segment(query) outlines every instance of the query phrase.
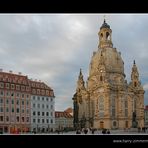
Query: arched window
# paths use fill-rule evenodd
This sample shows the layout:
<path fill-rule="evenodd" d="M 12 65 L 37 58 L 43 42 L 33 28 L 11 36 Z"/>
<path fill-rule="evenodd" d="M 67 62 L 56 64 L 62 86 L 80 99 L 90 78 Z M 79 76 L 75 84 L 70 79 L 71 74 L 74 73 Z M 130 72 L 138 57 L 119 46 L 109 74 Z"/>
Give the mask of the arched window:
<path fill-rule="evenodd" d="M 114 117 L 115 117 L 116 112 L 115 114 L 116 111 L 115 108 L 115 98 L 113 96 L 111 99 L 111 116 Z"/>
<path fill-rule="evenodd" d="M 137 83 L 135 82 L 134 81 L 134 86 L 137 87 Z"/>
<path fill-rule="evenodd" d="M 136 112 L 136 98 L 134 97 L 132 101 L 133 111 L 134 112 Z"/>
<path fill-rule="evenodd" d="M 100 38 L 102 41 L 103 37 L 103 34 L 101 33 Z"/>
<path fill-rule="evenodd" d="M 101 75 L 100 77 L 100 81 L 103 81 L 103 77 Z"/>
<path fill-rule="evenodd" d="M 128 117 L 128 101 L 126 99 L 124 103 L 125 103 L 125 117 Z"/>
<path fill-rule="evenodd" d="M 100 96 L 99 101 L 99 116 L 102 117 L 104 116 L 104 100 L 103 96 Z"/>
<path fill-rule="evenodd" d="M 134 99 L 134 112 L 136 109 L 136 99 Z"/>
<path fill-rule="evenodd" d="M 113 126 L 116 127 L 116 121 L 113 121 Z"/>
<path fill-rule="evenodd" d="M 106 32 L 106 39 L 109 40 L 110 40 L 110 36 L 109 32 Z"/>

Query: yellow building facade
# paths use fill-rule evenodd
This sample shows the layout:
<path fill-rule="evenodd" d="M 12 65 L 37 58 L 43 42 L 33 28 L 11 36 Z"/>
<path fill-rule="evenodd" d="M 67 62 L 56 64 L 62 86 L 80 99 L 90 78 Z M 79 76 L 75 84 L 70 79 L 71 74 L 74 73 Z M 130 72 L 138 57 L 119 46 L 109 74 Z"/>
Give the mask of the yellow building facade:
<path fill-rule="evenodd" d="M 124 72 L 124 63 L 122 59 L 121 54 L 117 49 L 113 47 L 112 38 L 112 31 L 109 25 L 108 25 L 105 20 L 100 28 L 98 35 L 99 37 L 99 42 L 98 49 L 95 53 L 94 51 L 91 60 L 89 70 L 89 75 L 85 85 L 83 78 L 83 74 L 80 68 L 80 73 L 78 78 L 76 92 L 73 97 L 74 111 L 74 126 L 83 128 L 84 127 L 91 127 L 99 129 L 105 128 L 110 129 L 118 129 L 144 127 L 144 92 L 143 88 L 139 79 L 139 75 L 135 60 L 131 71 L 131 80 L 128 84 Z"/>

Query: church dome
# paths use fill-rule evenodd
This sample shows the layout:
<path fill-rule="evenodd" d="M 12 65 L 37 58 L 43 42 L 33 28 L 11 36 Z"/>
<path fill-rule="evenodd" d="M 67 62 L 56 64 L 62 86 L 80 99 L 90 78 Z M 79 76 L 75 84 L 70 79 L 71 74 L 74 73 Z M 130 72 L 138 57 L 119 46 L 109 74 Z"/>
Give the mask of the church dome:
<path fill-rule="evenodd" d="M 104 21 L 104 22 L 100 28 L 100 30 L 98 34 L 99 36 L 99 42 L 98 51 L 93 54 L 92 60 L 90 66 L 90 75 L 97 74 L 99 66 L 102 64 L 105 68 L 107 73 L 113 73 L 122 74 L 120 75 L 124 76 L 124 63 L 121 56 L 121 53 L 116 50 L 116 48 L 113 48 L 112 37 L 112 30 L 111 30 L 109 25 L 107 24 L 105 20 Z"/>
<path fill-rule="evenodd" d="M 120 74 L 124 76 L 124 63 L 121 56 L 121 53 L 116 50 L 116 48 L 103 48 L 105 49 L 100 49 L 96 52 L 94 54 L 91 61 L 90 74 L 91 75 L 96 74 L 98 73 L 98 69 L 101 64 L 103 64 L 105 68 L 107 74 L 108 73 L 112 73 L 112 74 L 116 73 Z"/>
<path fill-rule="evenodd" d="M 100 29 L 105 28 L 109 28 L 110 30 L 110 27 L 106 22 L 104 18 L 104 22 L 100 28 Z"/>

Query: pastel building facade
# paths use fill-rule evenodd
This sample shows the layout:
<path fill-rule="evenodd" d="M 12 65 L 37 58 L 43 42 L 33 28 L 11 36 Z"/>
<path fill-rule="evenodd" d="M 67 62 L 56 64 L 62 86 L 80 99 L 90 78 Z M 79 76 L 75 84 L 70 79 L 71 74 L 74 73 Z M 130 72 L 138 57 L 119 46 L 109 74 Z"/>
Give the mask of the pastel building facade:
<path fill-rule="evenodd" d="M 47 131 L 47 126 L 49 131 L 51 127 L 53 131 L 54 129 L 55 120 L 54 113 L 55 103 L 54 99 L 55 99 L 53 90 L 43 82 L 39 82 L 30 80 L 27 76 L 22 75 L 21 73 L 15 74 L 11 71 L 7 72 L 3 72 L 1 68 L 0 73 L 0 132 L 3 133 L 24 133 L 31 132 L 38 124 L 39 130 L 39 131 L 43 132 Z M 35 121 L 39 121 L 40 120 L 39 124 Z M 41 100 L 37 101 L 39 97 Z M 40 104 L 40 107 L 38 107 L 38 104 Z M 37 114 L 40 112 L 40 115 Z"/>

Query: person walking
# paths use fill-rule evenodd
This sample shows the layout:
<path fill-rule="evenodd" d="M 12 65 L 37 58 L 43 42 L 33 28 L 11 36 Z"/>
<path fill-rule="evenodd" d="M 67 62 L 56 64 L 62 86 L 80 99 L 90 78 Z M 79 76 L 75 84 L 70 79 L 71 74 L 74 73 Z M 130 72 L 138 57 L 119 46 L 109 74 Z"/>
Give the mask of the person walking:
<path fill-rule="evenodd" d="M 107 133 L 108 134 L 110 134 L 110 130 L 108 128 Z"/>

